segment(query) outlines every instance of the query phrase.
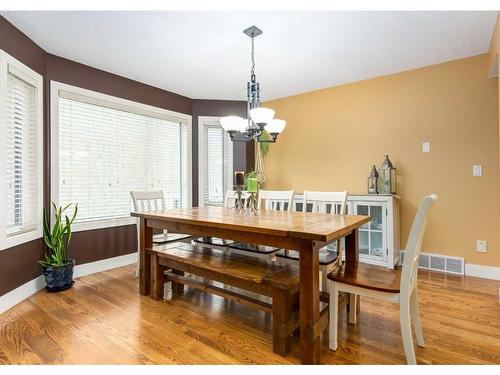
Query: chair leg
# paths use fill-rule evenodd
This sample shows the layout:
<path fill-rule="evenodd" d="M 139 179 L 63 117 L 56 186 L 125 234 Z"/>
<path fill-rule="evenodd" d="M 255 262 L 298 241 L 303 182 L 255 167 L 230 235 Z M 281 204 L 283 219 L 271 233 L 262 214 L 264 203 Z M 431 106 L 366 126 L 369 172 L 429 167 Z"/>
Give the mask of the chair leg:
<path fill-rule="evenodd" d="M 342 257 L 342 239 L 338 239 L 340 240 L 337 240 L 337 252 L 338 266 L 341 266 L 343 262 Z"/>
<path fill-rule="evenodd" d="M 175 293 L 179 294 L 183 294 L 184 290 L 184 284 L 172 281 L 172 292 Z M 172 272 L 175 274 L 182 276 L 184 276 L 184 273 L 185 272 L 173 269 L 172 268 Z"/>
<path fill-rule="evenodd" d="M 273 343 L 273 352 L 277 353 L 285 357 L 291 350 L 291 339 L 292 333 L 289 332 L 290 322 L 292 319 L 292 303 L 293 301 L 291 295 L 287 291 L 275 288 L 273 295 L 272 304 Z"/>
<path fill-rule="evenodd" d="M 424 348 L 425 344 L 422 329 L 419 313 L 419 309 L 418 300 L 417 290 L 415 289 L 412 294 L 410 298 L 410 306 L 411 316 L 413 323 L 417 340 L 417 345 Z"/>
<path fill-rule="evenodd" d="M 337 348 L 338 323 L 338 290 L 336 286 L 335 282 L 329 282 L 329 313 L 330 317 L 329 326 L 329 349 L 335 351 Z"/>
<path fill-rule="evenodd" d="M 410 319 L 410 302 L 407 300 L 401 300 L 400 303 L 400 321 L 402 338 L 406 359 L 408 364 L 412 365 L 416 365 L 416 360 L 412 338 Z"/>
<path fill-rule="evenodd" d="M 138 251 L 137 255 L 137 259 L 136 266 L 135 276 L 136 278 L 139 277 L 140 263 L 140 256 Z"/>
<path fill-rule="evenodd" d="M 168 281 L 164 283 L 164 293 L 163 297 L 164 299 L 168 299 L 170 296 L 172 292 L 172 282 L 170 281 Z"/>
<path fill-rule="evenodd" d="M 140 247 L 140 231 L 139 220 L 137 220 L 136 230 L 137 234 L 137 256 L 136 269 L 135 276 L 136 278 L 139 277 L 140 267 L 140 255 L 139 251 Z"/>
<path fill-rule="evenodd" d="M 321 266 L 320 264 L 320 274 L 321 272 L 320 279 L 320 290 L 323 291 L 328 291 L 328 277 L 327 279 L 328 274 L 328 270 L 327 266 Z"/>
<path fill-rule="evenodd" d="M 352 324 L 356 324 L 357 320 L 357 304 L 358 298 L 357 294 L 349 293 L 349 323 Z"/>

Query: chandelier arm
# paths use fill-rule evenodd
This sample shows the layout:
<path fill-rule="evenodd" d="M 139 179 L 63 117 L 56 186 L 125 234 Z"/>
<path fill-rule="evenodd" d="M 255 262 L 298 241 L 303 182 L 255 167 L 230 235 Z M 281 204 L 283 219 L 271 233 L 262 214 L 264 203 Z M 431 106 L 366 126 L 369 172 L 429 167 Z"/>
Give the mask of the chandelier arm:
<path fill-rule="evenodd" d="M 262 143 L 276 143 L 277 137 L 277 135 L 275 134 L 269 134 L 271 135 L 271 139 L 262 139 L 260 134 L 257 138 L 257 142 Z"/>
<path fill-rule="evenodd" d="M 231 141 L 236 142 L 249 142 L 252 138 L 251 134 L 248 132 L 229 131 L 228 133 L 229 133 Z"/>

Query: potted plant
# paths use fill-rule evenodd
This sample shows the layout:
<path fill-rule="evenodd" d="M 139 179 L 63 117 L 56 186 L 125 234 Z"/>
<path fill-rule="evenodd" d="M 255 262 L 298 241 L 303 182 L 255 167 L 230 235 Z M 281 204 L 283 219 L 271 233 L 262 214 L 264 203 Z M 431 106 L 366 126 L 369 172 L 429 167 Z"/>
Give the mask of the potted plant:
<path fill-rule="evenodd" d="M 74 259 L 68 258 L 68 250 L 71 237 L 71 226 L 77 214 L 78 208 L 76 204 L 71 220 L 65 213 L 72 204 L 68 204 L 65 208 L 59 207 L 52 203 L 54 210 L 54 223 L 52 229 L 49 224 L 49 219 L 45 207 L 43 211 L 44 221 L 43 225 L 44 229 L 44 239 L 49 250 L 45 255 L 45 259 L 38 262 L 43 266 L 46 288 L 50 292 L 62 291 L 69 288 L 74 284 L 73 277 L 73 271 L 75 263 Z"/>
<path fill-rule="evenodd" d="M 248 191 L 249 189 L 249 180 L 252 178 L 258 178 L 257 172 L 255 170 L 251 170 L 247 172 L 246 172 L 244 176 L 244 189 Z"/>

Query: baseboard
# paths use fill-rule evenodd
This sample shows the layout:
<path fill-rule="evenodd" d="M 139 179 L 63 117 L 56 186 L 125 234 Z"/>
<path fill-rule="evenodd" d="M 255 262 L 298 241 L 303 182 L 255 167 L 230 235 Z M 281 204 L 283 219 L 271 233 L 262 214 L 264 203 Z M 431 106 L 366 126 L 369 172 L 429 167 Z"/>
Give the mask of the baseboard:
<path fill-rule="evenodd" d="M 115 268 L 137 263 L 137 252 L 125 255 L 116 257 L 83 264 L 74 266 L 74 277 L 76 278 L 104 271 Z M 0 297 L 0 313 L 4 312 L 45 287 L 45 283 L 44 276 L 42 275 L 34 279 L 7 293 Z"/>
<path fill-rule="evenodd" d="M 74 273 L 75 278 L 81 277 L 95 273 L 101 272 L 115 268 L 133 264 L 137 262 L 137 253 L 133 253 L 129 254 L 111 258 L 105 259 L 93 262 L 83 264 L 75 266 Z"/>
<path fill-rule="evenodd" d="M 483 265 L 471 264 L 465 263 L 465 275 L 495 280 L 500 280 L 500 267 L 485 266 Z"/>
<path fill-rule="evenodd" d="M 34 279 L 7 293 L 0 297 L 0 314 L 29 297 L 38 291 L 45 287 L 45 283 L 44 276 L 42 275 Z"/>

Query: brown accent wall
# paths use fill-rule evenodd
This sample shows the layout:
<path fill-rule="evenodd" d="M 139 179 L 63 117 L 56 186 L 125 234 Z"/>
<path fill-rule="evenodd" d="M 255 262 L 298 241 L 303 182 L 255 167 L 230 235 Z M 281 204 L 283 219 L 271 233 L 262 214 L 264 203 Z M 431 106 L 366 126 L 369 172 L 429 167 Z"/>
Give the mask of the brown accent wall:
<path fill-rule="evenodd" d="M 228 114 L 244 115 L 245 102 L 236 102 L 195 100 L 110 73 L 47 53 L 0 15 L 0 48 L 44 76 L 44 205 L 50 204 L 50 87 L 48 83 L 52 80 L 119 97 L 157 107 L 193 115 L 193 200 L 197 203 L 198 172 L 197 167 L 198 140 L 197 135 L 197 115 L 222 116 Z M 77 264 L 81 264 L 131 253 L 136 251 L 136 229 L 133 225 L 73 233 L 71 252 Z M 37 262 L 42 256 L 44 251 L 43 240 L 41 239 L 0 251 L 0 296 L 40 275 L 41 269 Z M 236 146 L 234 165 L 244 170 L 249 160 L 245 146 Z"/>
<path fill-rule="evenodd" d="M 37 261 L 42 258 L 44 251 L 43 239 L 32 241 L 7 249 L 0 251 L 0 296 L 41 275 L 41 268 Z"/>
<path fill-rule="evenodd" d="M 51 54 L 47 54 L 47 63 L 46 74 L 47 82 L 54 81 L 60 82 L 137 102 L 190 115 L 192 112 L 192 100 L 187 97 L 173 93 L 126 78 L 85 65 L 60 57 Z"/>
<path fill-rule="evenodd" d="M 405 246 L 415 213 L 422 197 L 430 193 L 437 193 L 440 199 L 430 216 L 422 251 L 461 257 L 468 263 L 500 267 L 500 235 L 499 140 L 497 81 L 488 77 L 488 55 L 479 55 L 423 68 L 280 99 L 265 104 L 277 111 L 277 117 L 288 120 L 287 127 L 265 159 L 266 169 L 266 188 L 329 191 L 347 190 L 352 194 L 366 194 L 367 179 L 372 163 L 379 167 L 386 153 L 397 168 L 398 192 L 401 196 L 401 245 Z M 486 240 L 488 244 L 487 254 L 475 252 L 476 240 Z M 483 164 L 483 177 L 472 177 L 473 164 Z M 421 144 L 426 141 L 431 142 L 431 153 L 423 153 Z"/>
<path fill-rule="evenodd" d="M 40 74 L 45 75 L 46 65 L 46 52 L 19 30 L 5 19 L 4 17 L 0 16 L 0 48 L 26 65 Z"/>
<path fill-rule="evenodd" d="M 246 117 L 246 101 L 240 101 L 207 100 L 199 99 L 194 99 L 192 106 L 193 142 L 193 166 L 192 170 L 193 180 L 193 206 L 198 206 L 198 162 L 199 158 L 198 151 L 198 116 L 212 116 L 219 117 L 233 115 Z M 233 170 L 247 171 L 254 168 L 254 160 L 253 143 L 234 142 L 233 145 Z"/>

